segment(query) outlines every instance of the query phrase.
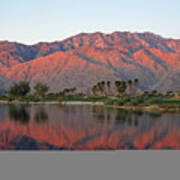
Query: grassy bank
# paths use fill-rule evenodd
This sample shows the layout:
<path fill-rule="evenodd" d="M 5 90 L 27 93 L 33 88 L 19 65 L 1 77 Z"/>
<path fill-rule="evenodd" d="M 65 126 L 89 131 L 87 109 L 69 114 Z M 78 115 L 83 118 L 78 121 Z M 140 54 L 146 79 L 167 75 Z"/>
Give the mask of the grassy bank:
<path fill-rule="evenodd" d="M 105 104 L 110 105 L 128 106 L 145 105 L 175 105 L 179 106 L 180 104 L 180 100 L 175 100 L 171 98 L 159 97 L 155 97 L 151 96 L 153 97 L 138 96 L 134 97 L 126 96 L 121 98 L 115 99 L 107 99 L 105 102 Z"/>
<path fill-rule="evenodd" d="M 180 100 L 176 100 L 171 97 L 159 97 L 149 96 L 151 97 L 144 96 L 140 96 L 132 97 L 126 96 L 128 97 L 124 97 L 117 99 L 107 99 L 104 103 L 105 105 L 110 106 L 114 106 L 126 109 L 129 109 L 134 110 L 139 109 L 149 111 L 153 111 L 172 112 L 176 112 L 180 113 Z"/>
<path fill-rule="evenodd" d="M 28 96 L 13 98 L 9 98 L 4 96 L 0 97 L 0 101 L 2 102 L 13 103 L 13 102 L 20 103 L 55 103 L 55 104 L 64 102 L 64 104 L 68 104 L 65 102 L 69 102 L 69 104 L 80 104 L 84 104 L 80 102 L 92 102 L 92 104 L 98 102 L 100 102 L 107 106 L 119 107 L 129 109 L 135 109 L 139 108 L 144 109 L 151 109 L 164 111 L 179 112 L 180 112 L 180 100 L 176 100 L 169 96 L 152 96 L 147 95 L 135 96 L 130 96 L 126 95 L 121 97 L 114 97 L 116 96 L 109 97 L 101 96 L 101 97 L 76 96 L 71 95 L 69 96 L 62 97 L 54 96 L 48 97 L 50 96 L 48 96 L 41 98 L 34 96 Z"/>
<path fill-rule="evenodd" d="M 81 96 L 68 96 L 66 97 L 65 97 L 61 100 L 66 101 L 81 101 L 85 102 L 83 101 L 94 102 L 104 102 L 109 98 L 107 97 L 91 97 L 83 96 L 85 97 Z"/>

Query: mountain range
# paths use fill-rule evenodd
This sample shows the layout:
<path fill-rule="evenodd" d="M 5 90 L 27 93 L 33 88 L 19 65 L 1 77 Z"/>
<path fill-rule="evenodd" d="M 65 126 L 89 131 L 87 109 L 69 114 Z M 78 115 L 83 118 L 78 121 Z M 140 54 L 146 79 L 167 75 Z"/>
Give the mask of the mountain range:
<path fill-rule="evenodd" d="M 126 80 L 138 78 L 139 80 L 139 88 L 143 91 L 148 90 L 150 91 L 155 89 L 161 91 L 176 90 L 180 90 L 180 40 L 168 39 L 152 33 L 147 32 L 143 33 L 115 32 L 111 34 L 97 33 L 82 33 L 64 40 L 50 43 L 45 42 L 41 42 L 34 45 L 25 45 L 20 43 L 5 41 L 0 41 L 0 94 L 4 93 L 10 85 L 18 81 L 23 80 L 29 81 L 31 86 L 40 81 L 49 85 L 51 92 L 56 92 L 68 88 L 76 87 L 79 91 L 90 92 L 92 86 L 99 81 L 105 81 Z"/>

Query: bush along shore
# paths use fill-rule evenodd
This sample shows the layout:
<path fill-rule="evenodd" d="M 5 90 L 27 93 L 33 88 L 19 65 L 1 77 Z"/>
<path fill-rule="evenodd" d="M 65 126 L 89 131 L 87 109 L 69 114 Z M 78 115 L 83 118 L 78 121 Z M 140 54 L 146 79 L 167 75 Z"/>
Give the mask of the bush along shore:
<path fill-rule="evenodd" d="M 90 94 L 77 93 L 75 88 L 65 89 L 57 93 L 48 93 L 49 87 L 45 84 L 39 82 L 34 85 L 33 91 L 30 87 L 28 82 L 22 81 L 10 87 L 6 94 L 0 96 L 0 103 L 12 104 L 17 103 L 42 104 L 47 104 L 80 105 L 101 105 L 119 108 L 135 110 L 151 111 L 176 112 L 180 113 L 180 92 L 174 92 L 170 91 L 163 93 L 158 93 L 155 89 L 151 92 L 146 91 L 144 92 L 139 91 L 139 80 L 135 79 L 134 81 L 130 80 L 128 82 L 122 81 L 115 81 L 113 86 L 110 81 L 104 82 L 105 81 L 99 82 L 93 86 Z"/>

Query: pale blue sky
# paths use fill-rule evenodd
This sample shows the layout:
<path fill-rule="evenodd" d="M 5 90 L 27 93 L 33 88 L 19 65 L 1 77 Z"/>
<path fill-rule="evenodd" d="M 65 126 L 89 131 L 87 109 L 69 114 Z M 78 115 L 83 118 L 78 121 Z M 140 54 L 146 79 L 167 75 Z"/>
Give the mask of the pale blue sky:
<path fill-rule="evenodd" d="M 166 37 L 170 37 L 180 39 L 180 0 L 0 0 L 0 40 L 5 40 L 22 42 L 28 44 L 32 44 L 41 41 L 50 41 L 61 40 L 70 36 L 83 32 L 95 32 L 99 31 L 109 33 L 116 31 L 121 31 L 140 32 L 149 31 Z"/>

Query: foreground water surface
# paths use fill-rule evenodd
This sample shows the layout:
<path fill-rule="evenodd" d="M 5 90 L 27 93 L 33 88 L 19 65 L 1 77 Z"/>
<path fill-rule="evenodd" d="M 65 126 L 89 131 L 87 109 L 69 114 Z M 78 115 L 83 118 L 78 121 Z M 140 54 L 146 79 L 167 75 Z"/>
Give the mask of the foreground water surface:
<path fill-rule="evenodd" d="M 135 112 L 113 108 L 105 108 L 102 106 L 80 106 L 74 105 L 70 106 L 52 105 L 6 105 L 0 104 L 0 149 L 3 150 L 107 150 L 130 149 L 180 149 L 180 114 L 170 113 L 165 113 L 161 114 L 156 112 L 150 113 L 137 111 Z"/>

